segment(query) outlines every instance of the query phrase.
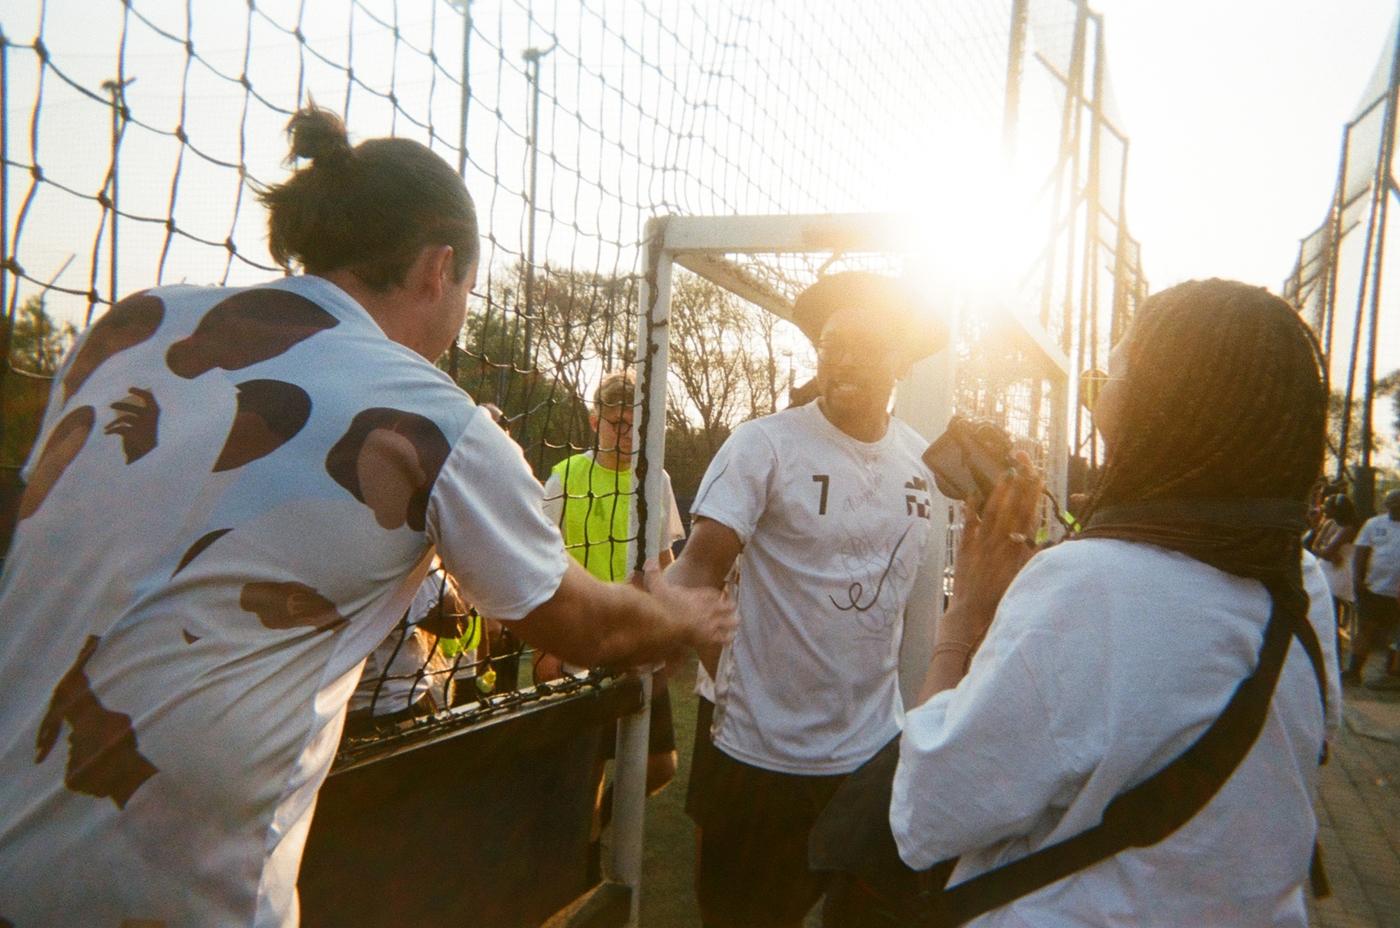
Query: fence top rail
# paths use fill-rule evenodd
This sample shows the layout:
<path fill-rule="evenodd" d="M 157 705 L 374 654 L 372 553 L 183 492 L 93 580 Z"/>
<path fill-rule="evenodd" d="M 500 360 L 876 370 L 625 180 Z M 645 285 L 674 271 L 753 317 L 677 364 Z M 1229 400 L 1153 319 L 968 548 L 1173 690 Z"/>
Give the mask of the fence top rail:
<path fill-rule="evenodd" d="M 673 254 L 791 254 L 831 252 L 900 254 L 916 250 L 919 242 L 917 216 L 900 213 L 846 213 L 836 214 L 721 216 L 662 216 L 648 223 L 647 237 L 660 236 L 662 249 Z"/>
<path fill-rule="evenodd" d="M 724 256 L 820 253 L 864 253 L 917 254 L 923 240 L 920 218 L 908 213 L 848 213 L 834 214 L 726 216 L 662 216 L 649 220 L 645 237 L 659 245 L 658 253 L 786 320 L 791 318 L 791 302 L 779 291 L 745 271 Z M 1051 379 L 1062 381 L 1070 377 L 1070 359 L 1031 311 L 1021 311 L 1011 304 L 983 307 L 1004 316 L 1018 333 L 1022 343 Z"/>

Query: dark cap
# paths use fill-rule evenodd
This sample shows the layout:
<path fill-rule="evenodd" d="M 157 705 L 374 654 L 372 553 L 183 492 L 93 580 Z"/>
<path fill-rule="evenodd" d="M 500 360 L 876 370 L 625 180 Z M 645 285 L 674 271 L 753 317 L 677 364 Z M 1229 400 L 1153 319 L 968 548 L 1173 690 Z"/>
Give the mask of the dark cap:
<path fill-rule="evenodd" d="M 865 271 L 847 271 L 820 278 L 799 294 L 794 303 L 792 320 L 815 345 L 829 317 L 838 310 L 848 309 L 895 314 L 904 318 L 905 330 L 902 334 L 903 345 L 910 360 L 919 360 L 943 348 L 948 339 L 947 327 L 940 321 L 916 312 L 919 301 L 914 290 L 901 280 Z"/>

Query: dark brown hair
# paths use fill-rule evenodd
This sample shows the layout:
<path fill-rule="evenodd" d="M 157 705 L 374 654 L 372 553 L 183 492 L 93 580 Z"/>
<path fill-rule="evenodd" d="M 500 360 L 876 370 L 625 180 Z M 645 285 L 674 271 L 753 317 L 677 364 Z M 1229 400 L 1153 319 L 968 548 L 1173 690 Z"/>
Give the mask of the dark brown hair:
<path fill-rule="evenodd" d="M 454 277 L 460 282 L 479 258 L 478 229 L 473 201 L 461 179 L 443 159 L 419 142 L 400 138 L 373 138 L 352 147 L 340 117 L 312 103 L 295 113 L 286 127 L 291 140 L 290 162 L 302 157 L 311 161 L 282 183 L 260 191 L 259 197 L 269 210 L 269 251 L 284 269 L 295 262 L 311 275 L 346 269 L 370 287 L 381 292 L 401 283 L 422 247 L 447 244 L 454 248 Z"/>
<path fill-rule="evenodd" d="M 1130 327 L 1121 423 L 1094 502 L 1095 507 L 1161 499 L 1283 498 L 1307 501 L 1321 471 L 1324 451 L 1326 399 L 1322 384 L 1320 352 L 1313 335 L 1290 305 L 1264 289 L 1232 281 L 1215 279 L 1183 283 L 1150 297 Z"/>
<path fill-rule="evenodd" d="M 1263 289 L 1232 281 L 1213 279 L 1183 283 L 1150 297 L 1130 326 L 1122 408 L 1106 467 L 1091 500 L 1085 537 L 1106 536 L 1145 541 L 1181 551 L 1231 573 L 1264 580 L 1276 597 L 1285 591 L 1294 610 L 1303 598 L 1300 572 L 1302 517 L 1323 466 L 1326 404 L 1319 349 L 1315 338 L 1291 305 Z M 1297 504 L 1297 525 L 1206 516 L 1208 506 L 1259 501 Z M 1158 506 L 1158 515 L 1123 520 L 1113 515 L 1144 506 Z M 1176 518 L 1162 515 L 1161 505 L 1183 507 Z"/>

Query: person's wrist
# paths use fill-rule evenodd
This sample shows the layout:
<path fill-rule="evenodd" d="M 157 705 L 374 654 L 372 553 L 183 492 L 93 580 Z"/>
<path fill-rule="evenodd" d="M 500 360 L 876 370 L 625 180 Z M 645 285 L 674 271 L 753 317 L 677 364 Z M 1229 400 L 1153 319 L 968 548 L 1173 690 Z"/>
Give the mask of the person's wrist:
<path fill-rule="evenodd" d="M 932 665 L 940 665 L 942 661 L 956 668 L 959 675 L 965 675 L 979 642 L 954 640 L 949 639 L 935 644 L 930 659 Z"/>
<path fill-rule="evenodd" d="M 995 613 L 995 604 L 969 600 L 960 601 L 955 598 L 949 608 L 939 620 L 936 633 L 935 644 L 946 642 L 960 642 L 974 644 L 981 641 Z"/>

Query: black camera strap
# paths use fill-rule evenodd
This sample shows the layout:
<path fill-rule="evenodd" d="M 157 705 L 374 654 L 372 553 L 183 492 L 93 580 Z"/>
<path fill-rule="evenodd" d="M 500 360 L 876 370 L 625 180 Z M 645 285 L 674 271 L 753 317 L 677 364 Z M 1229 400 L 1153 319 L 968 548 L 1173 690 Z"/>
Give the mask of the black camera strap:
<path fill-rule="evenodd" d="M 1270 588 L 1272 607 L 1255 671 L 1238 685 L 1222 713 L 1182 754 L 1148 779 L 1115 798 L 1106 809 L 1102 822 L 1094 828 L 943 890 L 941 883 L 952 871 L 945 864 L 932 869 L 942 878 L 939 885 L 923 885 L 919 923 L 937 928 L 954 928 L 1098 863 L 1128 848 L 1150 846 L 1163 840 L 1200 812 L 1214 797 L 1249 752 L 1263 728 L 1274 691 L 1294 636 L 1301 642 L 1311 662 L 1325 707 L 1326 679 L 1321 646 L 1306 615 L 1281 607 L 1282 588 Z"/>

